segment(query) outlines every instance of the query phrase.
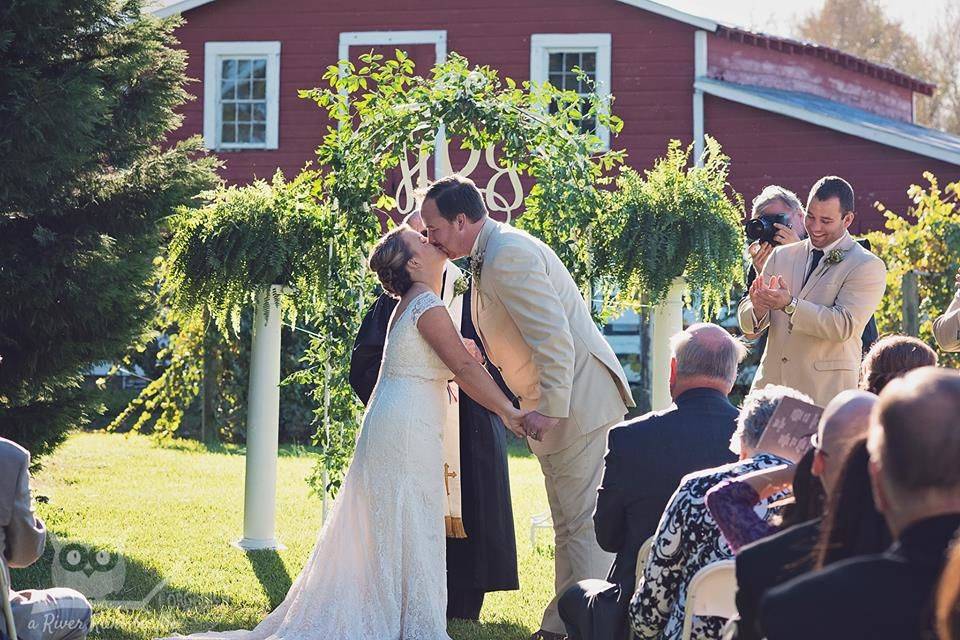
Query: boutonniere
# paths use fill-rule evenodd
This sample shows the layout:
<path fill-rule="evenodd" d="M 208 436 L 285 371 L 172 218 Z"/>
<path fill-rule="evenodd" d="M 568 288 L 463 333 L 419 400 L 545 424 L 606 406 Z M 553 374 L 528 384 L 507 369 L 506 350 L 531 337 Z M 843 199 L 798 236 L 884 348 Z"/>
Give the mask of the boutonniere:
<path fill-rule="evenodd" d="M 464 295 L 469 287 L 469 282 L 468 277 L 464 276 L 457 280 L 454 286 L 454 298 Z"/>
<path fill-rule="evenodd" d="M 484 259 L 484 252 L 482 251 L 470 257 L 469 265 L 471 274 L 471 276 L 479 281 Z"/>
<path fill-rule="evenodd" d="M 826 262 L 829 264 L 838 264 L 842 262 L 845 256 L 845 251 L 838 249 L 832 249 L 826 257 Z"/>

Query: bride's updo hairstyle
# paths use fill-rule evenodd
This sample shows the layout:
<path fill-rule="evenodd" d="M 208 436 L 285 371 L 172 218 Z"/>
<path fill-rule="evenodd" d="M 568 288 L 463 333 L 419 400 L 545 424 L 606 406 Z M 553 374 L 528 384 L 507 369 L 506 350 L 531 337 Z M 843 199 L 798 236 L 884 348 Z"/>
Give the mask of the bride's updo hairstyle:
<path fill-rule="evenodd" d="M 406 267 L 413 254 L 404 241 L 403 233 L 413 229 L 407 225 L 403 224 L 386 233 L 375 245 L 370 255 L 368 263 L 369 267 L 377 276 L 386 293 L 392 297 L 399 299 L 406 293 L 413 283 L 409 273 Z"/>

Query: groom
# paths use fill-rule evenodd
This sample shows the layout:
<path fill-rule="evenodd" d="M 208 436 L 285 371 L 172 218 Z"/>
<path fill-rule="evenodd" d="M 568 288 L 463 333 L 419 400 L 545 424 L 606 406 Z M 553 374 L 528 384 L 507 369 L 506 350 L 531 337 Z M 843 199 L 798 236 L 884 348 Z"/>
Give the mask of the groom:
<path fill-rule="evenodd" d="M 592 518 L 603 467 L 607 432 L 634 405 L 626 377 L 617 358 L 592 320 L 588 306 L 569 272 L 549 247 L 529 234 L 489 218 L 480 192 L 471 180 L 454 175 L 435 181 L 427 189 L 421 211 L 430 242 L 453 259 L 469 255 L 474 284 L 471 301 L 473 320 L 489 359 L 495 365 L 527 414 L 525 428 L 530 445 L 542 468 L 555 531 L 555 596 L 544 613 L 541 628 L 532 639 L 552 640 L 564 637 L 564 626 L 557 611 L 557 598 L 580 580 L 606 573 L 613 558 L 596 543 Z"/>

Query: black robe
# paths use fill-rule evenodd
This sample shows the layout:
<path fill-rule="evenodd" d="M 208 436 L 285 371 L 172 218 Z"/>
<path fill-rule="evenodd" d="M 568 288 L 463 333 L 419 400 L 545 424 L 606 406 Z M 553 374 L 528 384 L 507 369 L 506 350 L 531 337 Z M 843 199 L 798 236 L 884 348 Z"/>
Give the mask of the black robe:
<path fill-rule="evenodd" d="M 506 430 L 499 418 L 472 400 L 461 390 L 459 397 L 462 512 L 467 539 L 447 538 L 447 577 L 449 590 L 472 590 L 484 592 L 519 589 L 516 544 L 508 471 Z M 383 293 L 364 316 L 351 357 L 350 384 L 364 404 L 368 402 L 377 381 L 389 321 L 398 301 Z M 461 330 L 463 337 L 473 339 L 482 350 L 482 345 L 471 319 L 470 290 L 464 294 Z M 513 397 L 495 368 L 489 365 L 487 369 L 509 397 Z"/>

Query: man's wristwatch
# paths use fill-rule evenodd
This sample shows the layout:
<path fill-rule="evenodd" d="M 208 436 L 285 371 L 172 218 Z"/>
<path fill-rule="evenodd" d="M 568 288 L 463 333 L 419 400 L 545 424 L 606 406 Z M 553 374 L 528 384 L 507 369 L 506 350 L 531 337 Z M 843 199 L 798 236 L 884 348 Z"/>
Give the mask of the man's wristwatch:
<path fill-rule="evenodd" d="M 788 316 L 792 316 L 796 310 L 798 302 L 798 298 L 793 297 L 790 302 L 782 309 Z"/>

